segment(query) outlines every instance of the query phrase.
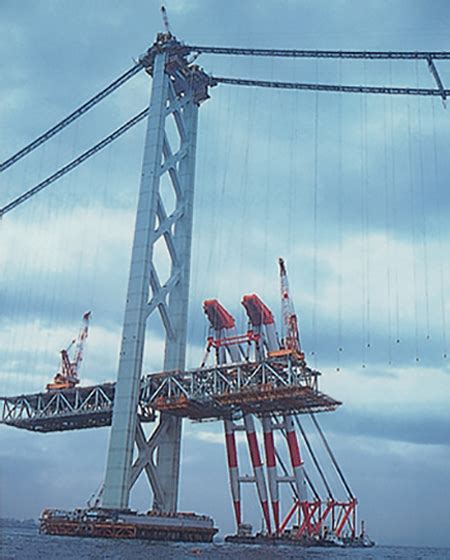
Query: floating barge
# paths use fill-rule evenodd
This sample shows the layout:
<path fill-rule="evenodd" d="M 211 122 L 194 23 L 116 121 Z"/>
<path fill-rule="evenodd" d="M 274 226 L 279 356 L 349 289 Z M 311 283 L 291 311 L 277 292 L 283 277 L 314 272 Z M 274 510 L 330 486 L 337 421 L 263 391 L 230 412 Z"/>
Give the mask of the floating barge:
<path fill-rule="evenodd" d="M 251 525 L 246 523 L 240 525 L 236 534 L 225 537 L 225 542 L 241 544 L 268 545 L 290 545 L 308 547 L 363 548 L 369 548 L 375 546 L 375 542 L 371 540 L 365 532 L 364 522 L 362 522 L 360 535 L 350 534 L 341 537 L 327 527 L 315 534 L 303 534 L 299 533 L 299 527 L 295 526 L 291 529 L 284 530 L 277 534 L 257 533 L 253 535 L 253 529 Z"/>
<path fill-rule="evenodd" d="M 369 548 L 375 546 L 375 542 L 370 539 L 367 535 L 362 535 L 354 538 L 350 537 L 341 539 L 330 533 L 331 534 L 314 537 L 295 537 L 290 534 L 272 535 L 259 534 L 243 536 L 238 534 L 225 537 L 225 542 L 230 543 L 260 545 L 289 545 L 307 547 L 326 547 L 349 548 Z"/>
<path fill-rule="evenodd" d="M 176 513 L 172 514 L 150 511 L 144 514 L 129 510 L 111 510 L 100 508 L 94 509 L 77 509 L 70 511 L 47 509 L 42 512 L 40 519 L 40 532 L 49 535 L 83 537 L 134 539 L 139 539 L 159 541 L 211 542 L 218 529 L 214 527 L 214 522 L 211 517 L 189 513 Z"/>

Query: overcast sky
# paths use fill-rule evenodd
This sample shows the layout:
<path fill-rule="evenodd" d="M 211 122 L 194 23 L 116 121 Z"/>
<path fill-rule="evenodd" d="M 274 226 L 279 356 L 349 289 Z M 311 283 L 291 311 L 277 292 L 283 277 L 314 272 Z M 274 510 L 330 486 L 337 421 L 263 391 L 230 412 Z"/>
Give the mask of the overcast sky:
<path fill-rule="evenodd" d="M 240 297 L 256 291 L 279 316 L 277 257 L 285 256 L 308 361 L 323 372 L 320 388 L 345 403 L 337 412 L 323 415 L 322 423 L 356 495 L 370 534 L 380 543 L 450 545 L 450 371 L 448 355 L 450 338 L 449 115 L 438 99 L 279 91 L 217 86 L 200 109 L 188 361 L 191 368 L 200 362 L 208 328 L 200 304 L 207 297 L 219 298 L 246 328 Z M 93 310 L 92 328 L 81 375 L 83 384 L 115 380 L 144 137 L 143 122 L 100 154 L 0 221 L 0 394 L 40 392 L 58 369 L 58 352 L 74 337 L 84 310 Z M 3 61 L 0 85 L 0 161 L 11 155 L 126 70 L 151 43 L 162 26 L 158 2 L 102 0 L 0 0 L 0 53 Z M 365 0 L 267 1 L 167 0 L 171 28 L 179 39 L 191 44 L 318 49 L 399 50 L 449 50 L 450 4 L 445 0 Z M 81 507 L 103 480 L 109 429 L 40 435 L 0 427 L 1 516 L 36 517 L 44 507 Z M 50 174 L 145 107 L 152 83 L 143 72 L 83 118 L 0 176 L 0 207 Z M 198 62 L 215 75 L 312 82 L 435 87 L 425 62 L 272 60 L 201 55 Z M 220 423 L 185 424 L 180 507 L 213 515 L 224 534 L 234 530 Z M 149 323 L 145 369 L 152 372 L 161 368 L 162 330 L 156 319 Z M 133 505 L 144 510 L 151 502 L 142 483 L 133 494 Z M 248 517 L 258 526 L 260 517 L 255 496 L 249 495 Z M 445 85 L 450 88 L 450 62 L 436 62 Z"/>

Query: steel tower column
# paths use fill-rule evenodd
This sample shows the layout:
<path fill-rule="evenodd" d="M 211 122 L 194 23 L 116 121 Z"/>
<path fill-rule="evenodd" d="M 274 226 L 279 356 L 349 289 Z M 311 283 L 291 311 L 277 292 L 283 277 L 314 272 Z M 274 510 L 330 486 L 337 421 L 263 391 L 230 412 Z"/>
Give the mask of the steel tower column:
<path fill-rule="evenodd" d="M 162 414 L 153 435 L 147 440 L 137 418 L 137 409 L 145 339 L 145 329 L 148 316 L 158 309 L 166 335 L 164 367 L 168 369 L 184 369 L 186 345 L 194 185 L 195 153 L 198 113 L 198 104 L 208 98 L 208 86 L 212 85 L 209 77 L 195 65 L 189 64 L 179 42 L 169 34 L 159 34 L 155 43 L 140 60 L 153 78 L 131 263 L 108 456 L 102 506 L 106 508 L 128 508 L 130 489 L 144 469 L 153 490 L 155 507 L 164 511 L 175 511 L 177 506 L 181 435 L 181 420 Z M 170 265 L 170 274 L 165 284 L 161 284 L 153 252 L 155 243 L 164 240 Z M 166 173 L 169 177 L 176 201 L 174 210 L 168 214 L 160 189 L 161 177 Z M 166 131 L 166 120 L 173 117 L 180 147 L 174 153 L 171 144 L 172 139 Z M 135 442 L 139 450 L 138 458 L 132 466 Z"/>
<path fill-rule="evenodd" d="M 168 309 L 172 322 L 174 336 L 166 339 L 164 366 L 164 371 L 179 370 L 184 370 L 186 350 L 191 256 L 196 145 L 198 118 L 198 106 L 192 98 L 184 108 L 184 114 L 187 139 L 187 154 L 179 163 L 179 180 L 183 190 L 184 208 L 183 214 L 175 226 L 174 235 L 174 246 L 178 256 L 178 263 L 172 263 L 173 267 L 172 274 L 179 274 L 179 282 L 175 285 L 168 298 Z M 183 419 L 162 413 L 160 422 L 166 425 L 165 436 L 160 438 L 156 462 L 156 475 L 161 485 L 164 496 L 164 503 L 160 505 L 155 495 L 154 506 L 158 509 L 162 509 L 166 511 L 176 511 L 177 505 L 179 478 L 182 423 Z"/>

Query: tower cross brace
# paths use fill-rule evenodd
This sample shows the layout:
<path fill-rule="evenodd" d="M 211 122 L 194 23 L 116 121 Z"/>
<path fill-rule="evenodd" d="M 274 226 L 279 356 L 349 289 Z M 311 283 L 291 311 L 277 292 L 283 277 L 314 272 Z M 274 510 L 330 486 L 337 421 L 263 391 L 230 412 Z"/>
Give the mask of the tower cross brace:
<path fill-rule="evenodd" d="M 147 439 L 137 416 L 138 401 L 146 332 L 146 324 L 150 315 L 159 312 L 165 333 L 164 370 L 183 370 L 185 366 L 193 213 L 195 161 L 198 115 L 199 104 L 208 98 L 208 86 L 214 83 L 198 66 L 189 63 L 179 42 L 170 33 L 158 34 L 155 43 L 140 60 L 153 78 L 131 262 L 112 422 L 102 503 L 103 508 L 127 509 L 131 488 L 144 469 L 153 491 L 153 508 L 167 512 L 176 512 L 178 495 L 182 419 L 162 413 L 153 434 Z M 162 238 L 165 245 L 170 271 L 167 281 L 161 284 L 154 247 Z M 166 175 L 173 192 L 176 207 L 168 214 L 161 190 L 161 179 Z M 174 152 L 173 139 L 169 134 L 166 123 L 173 118 L 179 147 Z M 138 455 L 133 464 L 134 445 L 138 447 Z"/>

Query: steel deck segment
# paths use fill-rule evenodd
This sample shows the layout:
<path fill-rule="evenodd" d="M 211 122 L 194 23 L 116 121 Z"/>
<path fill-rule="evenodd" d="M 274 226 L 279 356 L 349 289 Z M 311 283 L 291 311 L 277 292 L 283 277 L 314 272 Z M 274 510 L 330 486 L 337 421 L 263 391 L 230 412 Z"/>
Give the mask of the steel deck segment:
<path fill-rule="evenodd" d="M 226 395 L 222 397 L 217 397 L 213 402 L 205 404 L 197 401 L 190 400 L 182 396 L 177 399 L 155 402 L 155 409 L 193 420 L 231 419 L 242 412 L 260 415 L 264 413 L 278 413 L 301 414 L 334 411 L 342 403 L 322 393 L 317 392 L 307 387 L 302 388 L 289 388 L 285 391 L 281 390 L 268 391 L 263 388 L 254 391 L 241 394 Z"/>
<path fill-rule="evenodd" d="M 44 432 L 66 431 L 107 426 L 111 425 L 112 410 L 115 391 L 115 383 L 107 383 L 100 385 L 51 391 L 40 393 L 0 398 L 1 413 L 0 418 L 0 423 L 14 427 L 37 432 Z M 147 409 L 140 406 L 138 415 L 141 421 L 146 422 L 154 419 Z"/>
<path fill-rule="evenodd" d="M 174 416 L 198 420 L 230 418 L 244 411 L 256 414 L 270 413 L 305 413 L 331 411 L 336 409 L 341 403 L 318 390 L 317 383 L 318 372 L 285 358 L 271 358 L 260 362 L 245 362 L 238 364 L 229 364 L 180 372 L 176 371 L 150 374 L 141 379 L 138 403 L 138 415 L 141 421 L 148 422 L 154 420 L 154 411 L 166 412 Z M 115 383 L 105 383 L 97 386 L 75 388 L 58 391 L 0 398 L 1 411 L 0 423 L 27 430 L 45 432 L 64 431 L 106 426 L 110 425 L 115 392 Z"/>

